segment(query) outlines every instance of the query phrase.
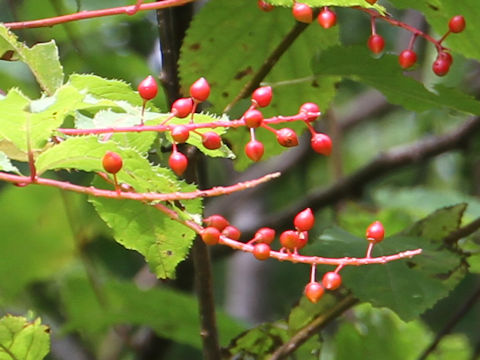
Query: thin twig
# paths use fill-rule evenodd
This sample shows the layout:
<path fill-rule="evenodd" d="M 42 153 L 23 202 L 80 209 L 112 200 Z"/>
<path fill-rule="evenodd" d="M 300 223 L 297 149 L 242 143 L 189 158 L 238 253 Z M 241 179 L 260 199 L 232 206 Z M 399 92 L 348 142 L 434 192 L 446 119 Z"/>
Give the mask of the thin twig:
<path fill-rule="evenodd" d="M 226 107 L 223 112 L 226 113 L 240 100 L 247 97 L 259 86 L 260 82 L 264 79 L 281 57 L 290 47 L 293 43 L 303 32 L 307 28 L 309 24 L 297 22 L 280 43 L 265 60 L 263 64 L 250 80 L 243 88 L 240 92 Z"/>
<path fill-rule="evenodd" d="M 133 15 L 140 11 L 145 11 L 180 6 L 197 0 L 163 0 L 165 1 L 142 4 L 139 6 L 133 5 L 110 8 L 98 10 L 82 11 L 72 14 L 36 20 L 16 22 L 4 23 L 5 27 L 12 29 L 37 28 L 42 27 L 48 27 L 69 22 L 87 19 L 117 15 Z"/>
<path fill-rule="evenodd" d="M 283 359 L 287 356 L 292 353 L 311 337 L 339 316 L 358 302 L 351 294 L 339 301 L 336 305 L 326 312 L 321 314 L 306 326 L 299 331 L 287 342 L 278 348 L 268 360 L 276 360 Z"/>
<path fill-rule="evenodd" d="M 50 179 L 37 177 L 32 181 L 31 177 L 15 175 L 0 171 L 0 180 L 1 180 L 24 186 L 30 184 L 40 185 L 59 188 L 60 189 L 99 197 L 119 199 L 125 199 L 141 201 L 164 201 L 189 200 L 198 198 L 225 195 L 238 191 L 251 188 L 265 182 L 279 177 L 280 173 L 269 174 L 261 178 L 240 183 L 230 186 L 220 186 L 205 190 L 197 190 L 192 192 L 158 193 L 142 193 L 100 189 L 92 186 L 88 187 L 74 184 L 64 181 Z"/>

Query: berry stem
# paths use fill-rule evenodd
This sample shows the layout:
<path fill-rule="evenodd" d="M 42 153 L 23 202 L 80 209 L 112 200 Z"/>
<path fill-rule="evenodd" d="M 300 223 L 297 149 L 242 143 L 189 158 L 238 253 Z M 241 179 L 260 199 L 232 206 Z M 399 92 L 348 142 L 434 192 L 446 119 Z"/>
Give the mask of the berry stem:
<path fill-rule="evenodd" d="M 371 27 L 371 34 L 374 35 L 376 34 L 376 15 L 371 15 L 370 19 Z"/>
<path fill-rule="evenodd" d="M 8 28 L 13 29 L 35 28 L 44 27 L 49 27 L 74 21 L 109 16 L 125 14 L 132 15 L 132 5 L 125 6 L 96 10 L 82 11 L 66 15 L 29 21 L 13 22 L 3 24 Z M 164 1 L 148 3 L 144 4 L 139 1 L 141 3 L 133 6 L 135 13 L 139 11 L 144 11 L 174 7 L 180 6 L 194 1 L 196 0 L 164 0 Z"/>
<path fill-rule="evenodd" d="M 315 282 L 316 280 L 316 265 L 315 263 L 311 265 L 310 280 L 310 282 Z"/>
<path fill-rule="evenodd" d="M 250 133 L 251 141 L 255 141 L 256 140 L 255 137 L 255 130 L 254 128 L 250 128 Z"/>
<path fill-rule="evenodd" d="M 419 34 L 413 33 L 410 39 L 409 44 L 407 49 L 409 50 L 413 50 L 414 44 L 416 39 L 418 35 Z"/>
<path fill-rule="evenodd" d="M 394 19 L 387 15 L 383 15 L 379 14 L 376 10 L 368 8 L 364 8 L 356 6 L 352 8 L 368 13 L 369 15 L 387 22 L 394 26 L 402 28 L 412 33 L 422 37 L 436 46 L 437 50 L 441 51 L 443 48 L 439 41 L 438 41 L 431 36 L 401 21 Z"/>
<path fill-rule="evenodd" d="M 366 253 L 365 258 L 371 258 L 371 254 L 374 246 L 376 244 L 372 241 L 369 241 Z"/>

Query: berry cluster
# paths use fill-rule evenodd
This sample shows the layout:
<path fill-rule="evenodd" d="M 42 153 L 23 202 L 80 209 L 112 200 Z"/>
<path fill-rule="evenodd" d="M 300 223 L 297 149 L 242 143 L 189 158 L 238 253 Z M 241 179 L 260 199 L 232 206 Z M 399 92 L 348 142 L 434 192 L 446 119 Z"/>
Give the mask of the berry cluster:
<path fill-rule="evenodd" d="M 199 229 L 199 233 L 205 244 L 210 245 L 223 244 L 239 250 L 252 253 L 257 260 L 265 260 L 269 258 L 274 258 L 284 261 L 288 260 L 293 262 L 311 264 L 310 282 L 305 287 L 304 292 L 307 298 L 314 303 L 318 302 L 326 290 L 334 291 L 342 285 L 341 269 L 348 265 L 364 265 L 376 263 L 384 263 L 419 254 L 421 250 L 408 251 L 403 253 L 375 258 L 371 256 L 374 245 L 382 241 L 385 235 L 384 226 L 377 220 L 367 227 L 365 237 L 368 243 L 365 258 L 346 258 L 332 259 L 300 255 L 299 250 L 306 246 L 308 239 L 308 232 L 313 228 L 315 221 L 312 210 L 308 208 L 296 214 L 293 222 L 295 230 L 285 230 L 279 235 L 280 247 L 278 251 L 271 250 L 271 244 L 275 241 L 276 233 L 274 229 L 266 227 L 260 228 L 248 242 L 244 243 L 239 241 L 241 237 L 240 231 L 229 223 L 223 216 L 216 214 L 204 219 L 205 227 Z M 316 281 L 316 264 L 327 264 L 336 265 L 335 270 L 327 272 L 323 275 L 321 283 Z"/>
<path fill-rule="evenodd" d="M 179 177 L 184 173 L 188 165 L 188 158 L 178 150 L 177 145 L 187 141 L 192 131 L 201 137 L 203 146 L 207 149 L 212 150 L 219 149 L 222 145 L 221 137 L 215 131 L 198 132 L 197 127 L 194 123 L 194 114 L 198 104 L 207 100 L 210 94 L 210 86 L 205 78 L 200 78 L 192 84 L 189 91 L 190 97 L 177 99 L 171 106 L 171 114 L 162 122 L 161 126 L 165 126 L 174 117 L 182 119 L 190 116 L 190 123 L 171 125 L 164 129 L 169 131 L 173 141 L 172 152 L 169 158 L 169 166 Z M 272 101 L 272 87 L 265 86 L 256 89 L 252 94 L 251 105 L 238 121 L 232 120 L 230 124 L 216 123 L 210 123 L 209 128 L 235 126 L 235 127 L 244 126 L 250 129 L 250 140 L 245 146 L 244 152 L 253 161 L 259 161 L 264 153 L 264 144 L 255 139 L 255 129 L 262 127 L 274 133 L 279 144 L 285 147 L 298 146 L 298 137 L 293 129 L 286 127 L 277 130 L 271 127 L 268 123 L 280 123 L 288 120 L 284 118 L 265 119 L 259 108 L 267 107 Z M 311 146 L 315 152 L 324 155 L 330 155 L 332 148 L 332 143 L 330 137 L 323 133 L 317 133 L 311 123 L 319 117 L 321 111 L 315 103 L 304 103 L 300 108 L 297 117 L 292 121 L 303 121 L 312 134 Z M 138 85 L 138 92 L 144 101 L 142 109 L 142 120 L 141 125 L 143 125 L 143 115 L 146 102 L 154 98 L 158 91 L 156 82 L 152 76 L 149 76 Z"/>
<path fill-rule="evenodd" d="M 385 41 L 383 37 L 376 32 L 376 19 L 378 18 L 386 21 L 395 26 L 401 27 L 411 32 L 412 36 L 407 48 L 400 53 L 398 57 L 399 64 L 402 69 L 408 69 L 415 65 L 417 61 L 417 54 L 413 49 L 416 38 L 420 36 L 431 42 L 436 46 L 437 52 L 437 56 L 432 66 L 433 72 L 439 76 L 443 76 L 447 74 L 453 61 L 453 59 L 448 49 L 441 45 L 449 34 L 462 32 L 465 28 L 466 24 L 464 17 L 460 15 L 453 16 L 448 23 L 448 30 L 440 40 L 436 40 L 421 31 L 388 16 L 380 15 L 376 10 L 354 7 L 370 14 L 371 24 L 371 34 L 367 41 L 368 48 L 375 54 L 381 54 L 385 47 Z M 312 23 L 314 16 L 314 10 L 308 5 L 294 0 L 292 8 L 293 17 L 298 21 L 304 23 Z M 336 24 L 336 14 L 325 6 L 319 11 L 317 19 L 319 24 L 324 28 L 328 29 Z M 257 4 L 260 9 L 264 11 L 271 11 L 275 7 L 262 0 L 258 0 Z M 375 4 L 377 0 L 365 0 L 371 5 Z"/>
<path fill-rule="evenodd" d="M 437 50 L 437 55 L 436 59 L 432 65 L 433 72 L 438 76 L 443 76 L 447 74 L 453 61 L 453 59 L 448 49 L 442 46 L 442 42 L 452 33 L 461 33 L 465 28 L 466 24 L 463 16 L 457 15 L 451 18 L 448 25 L 449 29 L 441 38 L 440 40 L 436 40 L 418 30 L 400 22 L 392 19 L 390 17 L 382 16 L 371 10 L 363 9 L 371 14 L 371 25 L 372 33 L 367 42 L 368 48 L 375 54 L 379 54 L 384 50 L 385 42 L 382 36 L 376 33 L 376 28 L 375 21 L 377 17 L 387 21 L 396 26 L 402 27 L 412 32 L 412 35 L 408 47 L 399 54 L 398 58 L 399 64 L 402 69 L 407 69 L 415 65 L 417 58 L 417 54 L 413 49 L 415 41 L 418 36 L 422 36 L 426 39 L 434 44 Z"/>

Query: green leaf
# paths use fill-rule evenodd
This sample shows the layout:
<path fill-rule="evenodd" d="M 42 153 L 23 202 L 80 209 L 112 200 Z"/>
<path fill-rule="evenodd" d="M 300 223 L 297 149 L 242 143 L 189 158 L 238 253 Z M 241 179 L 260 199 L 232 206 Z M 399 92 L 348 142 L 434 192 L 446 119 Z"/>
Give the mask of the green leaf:
<path fill-rule="evenodd" d="M 113 281 L 106 282 L 100 291 L 104 302 L 103 307 L 99 301 L 86 278 L 73 277 L 68 279 L 66 287 L 62 291 L 62 297 L 68 317 L 64 330 L 80 330 L 95 337 L 113 325 L 120 324 L 142 325 L 151 327 L 158 336 L 201 349 L 200 327 L 197 301 L 193 296 L 165 287 L 142 290 L 132 283 Z M 221 311 L 218 311 L 219 334 L 223 343 L 236 335 L 245 328 L 242 325 Z"/>
<path fill-rule="evenodd" d="M 46 279 L 60 271 L 66 265 L 71 262 L 76 252 L 69 223 L 65 213 L 63 200 L 58 189 L 32 186 L 20 188 L 12 186 L 3 189 L 0 195 L 0 208 L 5 210 L 0 218 L 0 227 L 2 231 L 2 261 L 0 261 L 0 289 L 3 297 L 8 299 L 17 295 L 26 285 L 36 281 Z"/>
<path fill-rule="evenodd" d="M 49 328 L 41 323 L 40 317 L 31 322 L 22 317 L 8 315 L 0 318 L 0 359 L 5 360 L 41 360 L 47 355 L 50 349 L 50 341 Z"/>
<path fill-rule="evenodd" d="M 361 300 L 368 302 L 377 307 L 387 307 L 393 310 L 404 320 L 411 320 L 431 307 L 439 300 L 447 295 L 465 274 L 465 269 L 462 265 L 462 257 L 457 253 L 445 248 L 442 240 L 459 226 L 465 206 L 460 205 L 452 207 L 441 209 L 415 224 L 409 229 L 400 234 L 389 237 L 374 247 L 373 256 L 391 255 L 402 251 L 423 248 L 423 253 L 411 259 L 394 261 L 383 265 L 368 265 L 357 267 L 347 267 L 342 270 L 343 283 Z M 313 253 L 328 257 L 363 257 L 367 246 L 365 239 L 354 236 L 338 228 L 326 230 L 320 237 L 319 241 L 309 249 L 309 253 Z"/>
<path fill-rule="evenodd" d="M 265 323 L 243 333 L 233 340 L 229 346 L 225 351 L 228 352 L 229 358 L 236 358 L 238 357 L 244 359 L 252 358 L 260 360 L 267 359 L 276 348 L 288 340 L 288 336 L 285 322 L 279 321 L 274 323 Z"/>
<path fill-rule="evenodd" d="M 95 75 L 87 74 L 72 74 L 69 78 L 68 83 L 79 90 L 85 91 L 88 95 L 98 99 L 106 99 L 114 101 L 126 101 L 133 105 L 142 106 L 143 101 L 136 91 L 133 90 L 129 84 L 121 80 L 107 79 Z"/>
<path fill-rule="evenodd" d="M 427 347 L 432 336 L 420 321 L 403 322 L 392 312 L 387 309 L 376 309 L 367 304 L 356 306 L 348 320 L 341 322 L 337 332 L 327 339 L 325 346 L 331 350 L 332 358 L 340 360 L 386 359 L 397 360 L 410 360 L 417 359 L 422 350 Z"/>
<path fill-rule="evenodd" d="M 333 75 L 345 77 L 355 81 L 360 81 L 377 89 L 383 93 L 391 103 L 400 105 L 409 110 L 420 112 L 431 109 L 446 108 L 478 115 L 480 114 L 480 103 L 470 96 L 462 93 L 456 89 L 452 89 L 439 85 L 432 91 L 427 90 L 423 84 L 403 75 L 403 71 L 399 68 L 397 56 L 391 55 L 383 55 L 380 59 L 373 58 L 365 46 L 354 46 L 350 47 L 335 46 L 320 54 L 314 62 L 314 68 L 317 74 L 324 75 Z M 352 58 L 357 60 L 352 62 Z"/>
<path fill-rule="evenodd" d="M 308 325 L 311 321 L 319 315 L 323 313 L 328 309 L 338 302 L 337 298 L 336 298 L 330 294 L 326 293 L 319 302 L 315 304 L 308 300 L 306 296 L 302 296 L 298 305 L 293 308 L 290 313 L 288 319 L 288 332 L 291 337 L 304 327 Z"/>
<path fill-rule="evenodd" d="M 31 149 L 35 152 L 43 149 L 54 132 L 63 122 L 65 117 L 69 114 L 71 110 L 81 105 L 83 96 L 76 89 L 67 86 L 60 88 L 52 97 L 45 97 L 33 101 L 24 96 L 18 89 L 12 89 L 4 99 L 0 100 L 0 120 L 2 124 L 0 127 L 0 135 L 14 145 L 19 150 L 26 154 L 28 150 L 28 143 L 30 143 Z M 4 148 L 3 151 L 10 155 Z"/>
<path fill-rule="evenodd" d="M 54 41 L 38 44 L 30 48 L 16 39 L 18 38 L 0 23 L 0 57 L 7 57 L 11 60 L 20 60 L 27 64 L 38 82 L 42 88 L 47 94 L 52 95 L 63 83 L 63 69 L 59 61 L 58 50 Z"/>

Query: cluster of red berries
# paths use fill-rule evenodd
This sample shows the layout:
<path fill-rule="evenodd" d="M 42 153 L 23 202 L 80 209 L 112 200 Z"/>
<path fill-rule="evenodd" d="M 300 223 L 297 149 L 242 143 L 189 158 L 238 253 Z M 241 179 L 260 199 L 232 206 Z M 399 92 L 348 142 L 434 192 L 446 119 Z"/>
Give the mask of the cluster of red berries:
<path fill-rule="evenodd" d="M 298 21 L 304 23 L 310 23 L 313 21 L 314 17 L 313 9 L 309 5 L 302 3 L 294 1 L 292 12 L 294 18 Z M 319 13 L 317 17 L 317 21 L 323 28 L 327 29 L 333 27 L 336 23 L 336 14 L 327 7 L 325 5 Z M 258 0 L 257 4 L 259 8 L 263 11 L 268 12 L 273 10 L 274 6 L 262 0 Z"/>
<path fill-rule="evenodd" d="M 451 33 L 459 33 L 463 31 L 466 25 L 464 17 L 460 15 L 456 15 L 451 18 L 448 25 L 449 29 L 445 35 L 437 42 L 433 41 L 437 47 L 438 55 L 432 66 L 433 72 L 439 76 L 443 76 L 447 74 L 453 61 L 451 54 L 441 44 L 446 37 Z M 412 37 L 408 47 L 399 54 L 398 59 L 401 68 L 406 69 L 414 66 L 417 60 L 417 55 L 413 48 L 415 40 L 420 32 L 413 31 Z M 379 17 L 384 18 L 375 12 L 371 16 L 371 21 L 372 33 L 367 42 L 368 48 L 375 54 L 379 54 L 385 49 L 385 41 L 383 37 L 376 33 L 375 19 Z M 309 23 L 313 22 L 314 13 L 313 9 L 308 5 L 294 0 L 292 11 L 293 16 L 298 22 Z M 319 24 L 325 28 L 330 28 L 336 24 L 336 14 L 327 7 L 323 7 L 319 13 L 317 19 Z M 257 4 L 260 9 L 264 11 L 270 11 L 274 9 L 274 6 L 262 0 L 258 0 Z M 377 0 L 365 0 L 371 5 L 375 4 Z"/>
<path fill-rule="evenodd" d="M 322 297 L 326 290 L 332 291 L 338 289 L 342 283 L 342 278 L 339 272 L 344 265 L 340 265 L 333 271 L 326 272 L 323 276 L 321 282 L 315 282 L 316 268 L 313 264 L 311 272 L 311 281 L 305 286 L 304 292 L 307 298 L 313 303 L 317 303 Z M 371 248 L 377 243 L 381 242 L 383 240 L 385 233 L 383 225 L 379 221 L 375 221 L 366 229 L 366 238 L 369 244 L 367 252 L 367 257 L 370 257 Z"/>
<path fill-rule="evenodd" d="M 272 88 L 268 86 L 257 88 L 253 93 L 251 105 L 241 118 L 243 125 L 249 128 L 251 138 L 244 149 L 247 156 L 253 161 L 259 161 L 264 153 L 264 144 L 255 139 L 255 129 L 262 127 L 274 133 L 279 144 L 285 147 L 298 146 L 298 137 L 294 130 L 290 128 L 275 129 L 265 124 L 263 115 L 258 109 L 269 105 L 272 100 Z M 201 133 L 195 130 L 188 124 L 171 125 L 170 134 L 173 140 L 172 152 L 169 158 L 169 167 L 179 176 L 184 173 L 188 165 L 188 158 L 177 149 L 177 145 L 187 141 L 192 131 L 201 136 L 203 146 L 208 149 L 213 150 L 220 148 L 223 144 L 220 135 L 213 131 L 208 131 Z M 171 115 L 161 124 L 164 125 L 174 117 L 185 118 L 191 115 L 190 124 L 193 124 L 193 115 L 198 104 L 206 100 L 210 93 L 210 86 L 205 78 L 200 78 L 192 84 L 189 91 L 190 97 L 177 99 L 171 106 Z M 317 153 L 327 155 L 331 154 L 332 144 L 329 136 L 323 133 L 317 133 L 311 124 L 320 114 L 319 107 L 313 103 L 305 103 L 299 108 L 299 113 L 312 135 L 311 146 Z M 149 76 L 139 84 L 138 89 L 140 95 L 144 100 L 143 110 L 147 101 L 152 99 L 156 96 L 158 89 L 153 76 Z"/>
<path fill-rule="evenodd" d="M 252 103 L 248 110 L 242 115 L 241 119 L 250 130 L 250 140 L 245 147 L 245 154 L 253 161 L 259 161 L 262 157 L 264 153 L 264 145 L 259 141 L 255 139 L 255 129 L 262 127 L 274 133 L 279 144 L 285 147 L 293 147 L 298 145 L 298 137 L 294 130 L 290 128 L 275 129 L 265 124 L 263 114 L 257 109 L 260 107 L 265 107 L 269 105 L 272 99 L 272 89 L 268 85 L 255 90 L 252 95 Z M 332 143 L 330 137 L 323 133 L 317 133 L 311 124 L 320 114 L 320 110 L 317 104 L 311 103 L 304 103 L 299 109 L 299 114 L 304 115 L 304 122 L 312 135 L 311 142 L 311 146 L 314 151 L 320 154 L 328 156 L 331 152 L 332 148 Z"/>
<path fill-rule="evenodd" d="M 311 209 L 307 208 L 296 215 L 293 222 L 295 229 L 283 231 L 279 237 L 281 247 L 279 251 L 285 253 L 294 258 L 299 256 L 298 251 L 304 247 L 308 241 L 308 233 L 313 227 L 315 223 L 314 216 Z M 241 237 L 240 231 L 229 223 L 223 216 L 217 214 L 207 217 L 203 221 L 206 226 L 200 233 L 202 240 L 208 245 L 215 245 L 221 242 L 222 236 L 234 241 L 239 241 Z M 316 271 L 316 265 L 313 263 L 311 271 L 311 278 L 309 283 L 305 287 L 304 292 L 307 298 L 314 303 L 318 302 L 326 290 L 332 291 L 338 289 L 342 283 L 342 278 L 339 272 L 345 265 L 338 265 L 334 271 L 330 271 L 324 274 L 321 282 L 315 281 Z M 263 227 L 258 230 L 247 244 L 254 246 L 248 250 L 259 260 L 265 260 L 271 257 L 271 245 L 275 239 L 276 232 L 273 228 Z M 380 221 L 375 221 L 367 227 L 365 237 L 368 243 L 366 258 L 370 258 L 373 246 L 383 240 L 385 235 L 384 228 Z"/>
<path fill-rule="evenodd" d="M 443 76 L 447 74 L 453 61 L 451 54 L 441 44 L 448 35 L 452 33 L 460 33 L 465 29 L 466 23 L 464 17 L 460 15 L 456 15 L 451 18 L 448 25 L 449 29 L 439 41 L 434 42 L 438 52 L 437 57 L 432 66 L 433 72 L 438 76 Z M 410 41 L 408 48 L 401 52 L 398 57 L 399 64 L 404 70 L 414 66 L 417 60 L 417 55 L 413 49 L 414 43 L 419 34 L 414 32 Z M 367 41 L 367 45 L 374 54 L 378 54 L 382 52 L 385 46 L 385 42 L 382 36 L 376 33 L 375 26 L 375 21 L 376 15 L 371 15 L 372 29 L 372 34 Z"/>
<path fill-rule="evenodd" d="M 295 230 L 286 230 L 280 234 L 279 239 L 281 245 L 280 252 L 286 252 L 289 254 L 298 255 L 298 251 L 306 245 L 308 241 L 308 231 L 312 229 L 315 221 L 312 209 L 308 208 L 297 214 L 294 220 L 294 224 Z M 233 226 L 221 215 L 213 215 L 203 220 L 206 226 L 201 233 L 202 240 L 209 245 L 214 245 L 219 243 L 221 234 L 231 240 L 239 241 L 241 234 L 239 230 Z M 253 237 L 247 244 L 253 245 L 253 255 L 260 260 L 265 260 L 270 257 L 271 245 L 275 238 L 276 234 L 275 230 L 267 227 L 263 227 L 256 232 Z"/>

